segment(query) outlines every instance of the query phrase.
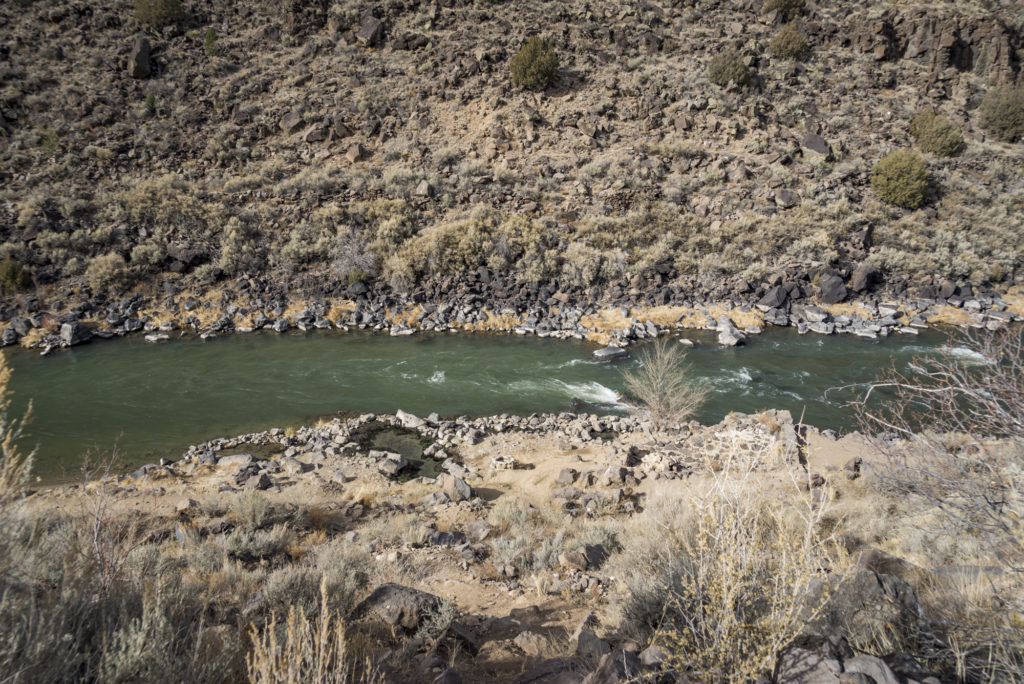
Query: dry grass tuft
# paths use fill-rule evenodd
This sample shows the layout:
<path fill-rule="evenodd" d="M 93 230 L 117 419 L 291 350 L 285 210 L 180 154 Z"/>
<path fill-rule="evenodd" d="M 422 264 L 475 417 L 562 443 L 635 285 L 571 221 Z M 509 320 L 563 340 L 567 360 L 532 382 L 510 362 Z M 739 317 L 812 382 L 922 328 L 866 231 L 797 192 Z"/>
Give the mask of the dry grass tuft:
<path fill-rule="evenodd" d="M 280 624 L 274 615 L 262 630 L 254 624 L 249 627 L 253 648 L 246 658 L 247 678 L 254 684 L 339 684 L 353 682 L 382 682 L 383 678 L 368 668 L 357 666 L 356 659 L 350 654 L 344 619 L 329 607 L 326 581 L 322 582 L 320 610 L 316 618 L 311 620 L 302 612 L 290 607 L 286 621 Z"/>

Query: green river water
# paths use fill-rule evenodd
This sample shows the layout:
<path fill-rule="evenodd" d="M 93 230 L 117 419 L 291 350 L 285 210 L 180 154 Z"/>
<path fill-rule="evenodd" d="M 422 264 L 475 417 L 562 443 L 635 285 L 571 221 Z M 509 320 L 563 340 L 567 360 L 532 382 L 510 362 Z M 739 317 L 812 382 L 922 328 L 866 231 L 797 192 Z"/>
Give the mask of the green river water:
<path fill-rule="evenodd" d="M 186 339 L 151 345 L 139 337 L 89 344 L 43 358 L 36 352 L 16 349 L 6 351 L 12 369 L 13 408 L 17 416 L 31 397 L 34 415 L 25 442 L 38 448 L 34 472 L 46 481 L 76 476 L 82 454 L 108 455 L 114 448 L 125 467 L 165 457 L 177 457 L 187 445 L 221 436 L 296 424 L 336 412 L 393 412 L 399 408 L 416 414 L 469 415 L 568 411 L 574 398 L 588 403 L 587 411 L 602 413 L 621 412 L 622 371 L 636 360 L 604 364 L 591 361 L 592 344 L 531 337 L 472 335 L 419 335 L 404 337 L 318 331 L 304 334 L 242 333 L 208 340 Z M 695 375 L 707 380 L 713 392 L 697 419 L 715 423 L 730 411 L 752 412 L 768 408 L 787 409 L 813 426 L 850 429 L 849 392 L 833 388 L 869 381 L 893 362 L 903 367 L 913 357 L 945 345 L 947 337 L 938 331 L 871 341 L 850 336 L 799 335 L 789 328 L 752 338 L 747 346 L 731 349 L 717 347 L 712 333 L 688 333 L 700 345 L 687 354 Z"/>

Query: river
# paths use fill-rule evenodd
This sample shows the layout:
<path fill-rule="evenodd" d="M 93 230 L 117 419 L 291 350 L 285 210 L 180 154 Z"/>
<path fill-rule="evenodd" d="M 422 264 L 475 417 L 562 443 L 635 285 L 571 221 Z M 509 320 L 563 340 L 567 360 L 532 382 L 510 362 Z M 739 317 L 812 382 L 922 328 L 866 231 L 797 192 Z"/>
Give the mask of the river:
<path fill-rule="evenodd" d="M 570 410 L 572 399 L 583 400 L 593 412 L 624 412 L 622 371 L 637 363 L 635 358 L 610 364 L 591 361 L 591 344 L 532 337 L 481 335 L 417 335 L 409 337 L 319 331 L 302 334 L 236 334 L 203 341 L 192 337 L 154 345 L 138 337 L 89 344 L 43 358 L 36 352 L 13 348 L 5 352 L 14 371 L 11 384 L 15 416 L 32 398 L 33 419 L 24 442 L 38 448 L 35 472 L 46 481 L 74 477 L 84 453 L 104 457 L 115 450 L 125 467 L 177 455 L 189 444 L 269 427 L 294 425 L 337 412 L 391 412 L 401 409 L 417 414 L 464 415 L 524 414 Z M 810 424 L 842 430 L 852 428 L 851 392 L 836 388 L 869 381 L 892 362 L 903 368 L 913 356 L 936 350 L 948 341 L 944 333 L 931 331 L 873 341 L 850 336 L 799 335 L 791 329 L 777 329 L 751 339 L 747 347 L 718 348 L 711 333 L 687 332 L 699 345 L 687 353 L 694 377 L 707 381 L 712 392 L 697 418 L 706 423 L 718 422 L 728 411 L 753 412 L 769 408 L 787 409 Z"/>

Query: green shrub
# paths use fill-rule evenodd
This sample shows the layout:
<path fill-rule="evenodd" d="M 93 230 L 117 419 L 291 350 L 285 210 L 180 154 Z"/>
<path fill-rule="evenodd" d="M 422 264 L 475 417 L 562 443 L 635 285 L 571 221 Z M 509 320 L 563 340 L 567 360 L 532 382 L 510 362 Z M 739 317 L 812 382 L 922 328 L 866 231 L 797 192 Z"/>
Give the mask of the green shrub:
<path fill-rule="evenodd" d="M 927 195 L 929 184 L 929 175 L 923 158 L 918 154 L 909 150 L 898 150 L 883 157 L 872 170 L 871 181 L 874 190 L 886 203 L 909 209 L 915 209 L 923 203 Z"/>
<path fill-rule="evenodd" d="M 180 0 L 134 0 L 134 10 L 136 19 L 141 23 L 155 29 L 159 29 L 169 24 L 179 21 L 184 18 L 184 12 Z"/>
<path fill-rule="evenodd" d="M 1007 86 L 995 89 L 986 94 L 980 106 L 981 120 L 981 126 L 998 140 L 1005 142 L 1016 142 L 1024 138 L 1024 86 L 1011 87 Z"/>
<path fill-rule="evenodd" d="M 541 91 L 548 87 L 553 81 L 559 68 L 559 61 L 552 45 L 539 36 L 535 35 L 530 37 L 519 51 L 511 60 L 510 67 L 512 79 L 516 85 L 532 90 Z"/>
<path fill-rule="evenodd" d="M 85 277 L 88 284 L 94 292 L 110 294 L 116 293 L 125 287 L 128 282 L 128 271 L 123 257 L 116 253 L 109 253 L 93 258 L 86 270 Z"/>
<path fill-rule="evenodd" d="M 4 294 L 11 294 L 28 288 L 31 284 L 31 280 L 29 272 L 19 263 L 9 256 L 0 263 L 0 290 Z"/>
<path fill-rule="evenodd" d="M 946 157 L 956 156 L 960 151 L 963 145 L 963 139 L 959 130 L 949 119 L 930 110 L 926 110 L 915 116 L 910 125 L 910 133 L 915 140 L 919 149 L 928 153 Z"/>
<path fill-rule="evenodd" d="M 805 8 L 805 0 L 766 0 L 763 6 L 763 12 L 768 13 L 777 10 L 784 21 L 790 21 L 800 16 L 803 12 Z"/>
<path fill-rule="evenodd" d="M 806 38 L 795 24 L 787 24 L 774 35 L 769 44 L 769 49 L 772 55 L 780 59 L 789 60 L 801 60 L 807 55 L 809 48 Z"/>
<path fill-rule="evenodd" d="M 710 60 L 708 67 L 708 77 L 715 84 L 721 87 L 725 87 L 732 83 L 744 88 L 750 81 L 750 72 L 741 55 L 738 51 L 730 49 L 715 56 Z"/>
<path fill-rule="evenodd" d="M 131 250 L 131 263 L 145 272 L 151 271 L 160 265 L 166 257 L 166 251 L 164 247 L 156 241 L 151 240 L 137 245 Z"/>
<path fill-rule="evenodd" d="M 211 26 L 206 31 L 204 39 L 204 50 L 206 54 L 211 56 L 215 54 L 217 50 L 217 35 L 215 29 Z"/>
<path fill-rule="evenodd" d="M 263 261 L 263 253 L 260 246 L 259 233 L 255 227 L 242 221 L 236 217 L 231 217 L 225 227 L 222 234 L 220 256 L 217 264 L 225 274 L 229 276 L 236 275 L 257 268 Z"/>

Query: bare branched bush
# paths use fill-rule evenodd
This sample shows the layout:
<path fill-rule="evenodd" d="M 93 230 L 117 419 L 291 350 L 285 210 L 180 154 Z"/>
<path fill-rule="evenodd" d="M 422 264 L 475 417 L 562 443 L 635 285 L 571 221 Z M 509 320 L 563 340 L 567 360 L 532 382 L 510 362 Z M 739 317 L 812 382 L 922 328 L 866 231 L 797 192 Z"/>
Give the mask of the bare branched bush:
<path fill-rule="evenodd" d="M 676 425 L 692 416 L 704 402 L 708 391 L 706 385 L 692 377 L 689 365 L 684 363 L 686 353 L 677 345 L 662 338 L 643 351 L 640 356 L 640 368 L 624 373 L 626 388 L 640 403 L 642 411 L 646 413 L 656 428 L 661 429 Z"/>
<path fill-rule="evenodd" d="M 965 535 L 975 538 L 989 558 L 1018 579 L 1024 568 L 1024 330 L 1007 329 L 1000 332 L 953 337 L 938 355 L 915 359 L 907 370 L 891 369 L 871 386 L 857 406 L 862 426 L 878 455 L 879 482 L 886 487 L 917 499 L 940 513 L 930 533 Z M 937 629 L 950 652 L 961 653 L 959 669 L 985 673 L 984 680 L 1016 679 L 1024 676 L 1024 597 L 1018 580 L 1002 586 L 985 601 L 985 609 L 962 610 L 946 620 L 939 619 Z M 973 630 L 958 629 L 965 624 L 979 625 Z"/>
<path fill-rule="evenodd" d="M 758 450 L 748 451 L 746 442 L 721 445 L 712 455 L 720 469 L 698 485 L 660 490 L 652 496 L 644 513 L 624 535 L 627 548 L 617 557 L 627 591 L 616 607 L 626 631 L 651 640 L 667 653 L 669 668 L 701 681 L 749 682 L 772 671 L 777 654 L 797 637 L 808 620 L 822 610 L 824 599 L 812 597 L 822 575 L 836 566 L 836 550 L 832 539 L 819 534 L 831 498 L 800 492 L 795 485 L 791 499 L 783 500 L 753 475 L 759 466 L 771 460 L 771 441 L 766 437 Z"/>
<path fill-rule="evenodd" d="M 882 458 L 886 484 L 904 493 L 922 497 L 987 540 L 993 557 L 1015 572 L 1024 571 L 1024 337 L 1021 330 L 1006 330 L 994 335 L 978 335 L 951 339 L 939 354 L 915 359 L 907 370 L 891 369 L 869 388 L 858 407 L 862 424 Z"/>

